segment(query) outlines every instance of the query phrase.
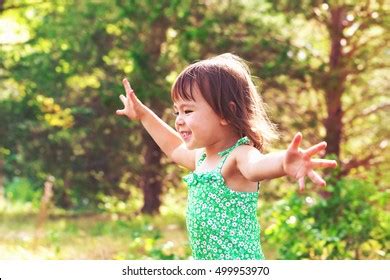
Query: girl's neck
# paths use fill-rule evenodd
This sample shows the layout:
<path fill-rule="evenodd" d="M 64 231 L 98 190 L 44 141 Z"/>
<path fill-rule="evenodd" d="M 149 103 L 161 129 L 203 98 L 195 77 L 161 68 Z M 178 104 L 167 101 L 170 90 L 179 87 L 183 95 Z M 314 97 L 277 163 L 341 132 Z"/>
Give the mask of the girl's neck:
<path fill-rule="evenodd" d="M 214 143 L 210 145 L 205 147 L 206 158 L 207 157 L 211 157 L 218 156 L 218 153 L 223 151 L 233 146 L 240 138 L 236 133 L 232 132 L 228 132 L 226 133 L 220 134 L 218 138 Z"/>

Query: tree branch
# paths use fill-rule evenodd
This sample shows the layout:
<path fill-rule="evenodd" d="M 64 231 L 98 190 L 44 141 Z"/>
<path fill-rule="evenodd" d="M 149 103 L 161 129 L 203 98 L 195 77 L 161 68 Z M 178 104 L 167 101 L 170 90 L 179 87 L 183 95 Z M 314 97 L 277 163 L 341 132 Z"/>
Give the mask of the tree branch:
<path fill-rule="evenodd" d="M 373 114 L 384 109 L 390 108 L 390 101 L 386 101 L 380 104 L 375 104 L 362 110 L 360 114 L 354 115 L 352 119 L 344 121 L 346 122 L 344 123 L 348 123 L 352 126 L 356 119 L 363 118 Z M 348 108 L 351 109 L 352 105 Z"/>
<path fill-rule="evenodd" d="M 343 165 L 343 167 L 341 172 L 341 176 L 345 176 L 354 168 L 356 168 L 360 166 L 366 166 L 370 164 L 371 162 L 376 156 L 372 153 L 361 159 L 355 159 L 357 158 L 352 159 Z"/>
<path fill-rule="evenodd" d="M 365 117 L 376 112 L 386 108 L 389 108 L 390 106 L 390 101 L 388 101 L 381 104 L 375 105 L 375 104 L 363 110 L 361 114 L 358 115 L 354 118 Z"/>
<path fill-rule="evenodd" d="M 44 1 L 29 3 L 27 5 L 27 3 L 16 5 L 5 6 L 5 0 L 0 0 L 0 14 L 8 10 L 19 9 L 32 6 L 38 4 L 50 3 L 50 1 Z"/>

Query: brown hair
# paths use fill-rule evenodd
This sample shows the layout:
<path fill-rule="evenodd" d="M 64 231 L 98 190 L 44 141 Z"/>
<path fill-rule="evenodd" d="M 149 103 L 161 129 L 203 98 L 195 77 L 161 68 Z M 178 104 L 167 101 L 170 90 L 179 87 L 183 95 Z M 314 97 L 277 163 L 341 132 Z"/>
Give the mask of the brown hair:
<path fill-rule="evenodd" d="M 203 97 L 212 108 L 216 114 L 227 121 L 236 131 L 241 137 L 246 136 L 251 140 L 256 148 L 263 151 L 264 145 L 269 143 L 272 139 L 277 138 L 276 126 L 270 121 L 266 113 L 264 104 L 252 80 L 249 68 L 245 62 L 237 56 L 232 54 L 227 53 L 208 59 L 199 61 L 190 65 L 181 72 L 172 87 L 171 94 L 172 100 L 182 99 L 187 100 L 194 100 L 193 91 L 194 87 L 198 88 Z"/>

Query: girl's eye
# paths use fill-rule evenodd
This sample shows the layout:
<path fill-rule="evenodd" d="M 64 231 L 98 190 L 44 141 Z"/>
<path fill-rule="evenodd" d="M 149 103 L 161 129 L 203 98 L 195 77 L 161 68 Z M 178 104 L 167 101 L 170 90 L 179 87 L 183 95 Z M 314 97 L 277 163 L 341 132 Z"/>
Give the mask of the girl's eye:
<path fill-rule="evenodd" d="M 187 115 L 193 112 L 192 110 L 186 110 L 185 109 L 184 114 Z M 174 112 L 172 113 L 174 116 L 178 116 L 179 114 L 179 112 Z"/>

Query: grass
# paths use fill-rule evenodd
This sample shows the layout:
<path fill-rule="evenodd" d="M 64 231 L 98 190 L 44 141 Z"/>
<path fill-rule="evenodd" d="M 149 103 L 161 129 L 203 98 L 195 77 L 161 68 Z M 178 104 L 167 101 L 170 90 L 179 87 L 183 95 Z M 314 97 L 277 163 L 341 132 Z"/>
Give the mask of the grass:
<path fill-rule="evenodd" d="M 160 215 L 155 216 L 139 215 L 130 216 L 125 213 L 131 213 L 136 207 L 125 208 L 115 207 L 123 212 L 112 212 L 114 205 L 122 205 L 115 201 L 110 200 L 109 208 L 105 208 L 100 212 L 85 213 L 66 211 L 50 208 L 48 217 L 41 230 L 37 230 L 38 214 L 38 207 L 29 203 L 12 203 L 8 201 L 0 201 L 0 259 L 6 260 L 15 259 L 54 259 L 58 260 L 81 259 L 103 259 L 107 260 L 136 259 L 189 259 L 191 253 L 188 242 L 185 224 L 185 209 L 186 195 L 185 191 L 168 190 L 162 199 L 163 203 L 160 209 Z M 276 255 L 274 249 L 267 246 L 266 240 L 262 240 L 263 250 L 268 259 L 274 259 Z M 262 228 L 265 229 L 265 221 L 261 221 Z M 262 215 L 260 210 L 260 220 Z"/>
<path fill-rule="evenodd" d="M 0 259 L 8 260 L 13 259 L 138 259 L 187 259 L 190 254 L 185 228 L 184 215 L 169 212 L 153 217 L 141 215 L 130 217 L 120 217 L 116 215 L 96 213 L 71 213 L 52 209 L 48 218 L 40 231 L 36 228 L 38 213 L 29 205 L 8 205 L 0 210 Z"/>

